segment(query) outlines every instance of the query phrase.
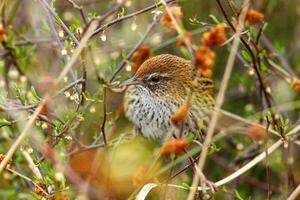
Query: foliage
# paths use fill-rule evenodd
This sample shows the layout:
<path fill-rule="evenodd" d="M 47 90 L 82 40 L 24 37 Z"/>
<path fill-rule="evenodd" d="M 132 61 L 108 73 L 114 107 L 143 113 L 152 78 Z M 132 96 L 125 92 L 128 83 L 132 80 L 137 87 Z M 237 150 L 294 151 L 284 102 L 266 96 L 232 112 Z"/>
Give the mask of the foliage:
<path fill-rule="evenodd" d="M 0 43 L 0 199 L 49 199 L 53 200 L 80 199 L 135 199 L 137 195 L 145 195 L 149 199 L 185 199 L 192 196 L 193 179 L 200 176 L 202 185 L 205 178 L 216 183 L 217 191 L 197 191 L 195 199 L 287 199 L 292 193 L 299 194 L 300 169 L 299 154 L 299 96 L 300 88 L 299 29 L 300 25 L 299 2 L 278 0 L 251 1 L 248 8 L 240 0 L 228 0 L 202 1 L 198 0 L 180 1 L 171 0 L 159 1 L 139 1 L 129 0 L 107 1 L 78 0 L 54 1 L 39 0 L 35 1 L 4 1 L 0 2 Z M 174 54 L 192 61 L 199 76 L 213 79 L 215 87 L 215 96 L 223 95 L 224 99 L 221 106 L 225 118 L 220 118 L 217 123 L 223 128 L 215 130 L 211 143 L 202 135 L 191 135 L 183 139 L 179 138 L 157 141 L 134 135 L 133 126 L 125 117 L 122 103 L 124 90 L 119 83 L 132 76 L 146 59 L 164 53 Z M 235 60 L 226 91 L 219 94 L 230 53 L 236 37 L 240 44 L 235 54 Z M 172 118 L 174 125 L 182 125 L 188 116 L 190 105 L 190 95 Z M 204 148 L 208 148 L 203 174 L 198 160 Z M 230 174 L 235 175 L 248 168 L 232 180 L 228 178 Z M 255 161 L 259 154 L 264 155 L 260 162 Z M 202 120 L 198 126 L 206 128 Z M 147 188 L 151 182 L 155 189 Z M 265 153 L 270 146 L 272 151 Z"/>

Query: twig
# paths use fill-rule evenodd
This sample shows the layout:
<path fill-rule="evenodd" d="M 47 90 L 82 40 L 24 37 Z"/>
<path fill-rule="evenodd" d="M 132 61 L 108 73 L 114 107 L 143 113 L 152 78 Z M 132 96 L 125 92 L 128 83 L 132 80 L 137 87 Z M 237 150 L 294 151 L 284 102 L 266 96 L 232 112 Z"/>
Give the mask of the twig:
<path fill-rule="evenodd" d="M 48 196 L 49 195 L 48 192 L 47 192 L 39 185 L 33 181 L 33 180 L 26 176 L 10 168 L 6 167 L 6 170 L 26 180 L 30 182 L 41 191 L 46 195 Z"/>
<path fill-rule="evenodd" d="M 203 170 L 208 152 L 209 146 L 210 146 L 215 127 L 217 123 L 218 117 L 218 111 L 221 107 L 223 103 L 225 94 L 231 73 L 234 64 L 236 53 L 238 49 L 240 41 L 240 34 L 243 30 L 243 26 L 246 14 L 244 9 L 244 11 L 240 16 L 238 22 L 238 26 L 230 53 L 225 69 L 225 70 L 221 84 L 220 90 L 217 97 L 216 102 L 215 109 L 213 111 L 210 123 L 208 129 L 200 156 L 198 164 L 200 170 Z M 199 177 L 195 174 L 193 179 L 192 188 L 192 189 L 189 194 L 187 199 L 189 200 L 193 200 L 194 198 L 199 181 Z M 249 0 L 246 0 L 243 5 L 246 7 L 248 7 Z"/>
<path fill-rule="evenodd" d="M 85 33 L 77 47 L 74 51 L 70 60 L 67 64 L 63 70 L 60 74 L 59 76 L 55 81 L 55 83 L 57 83 L 61 81 L 66 75 L 67 73 L 72 67 L 75 63 L 78 57 L 83 49 L 87 44 L 88 40 L 91 38 L 92 34 L 96 27 L 97 22 L 96 21 L 92 21 L 88 29 Z"/>
<path fill-rule="evenodd" d="M 100 132 L 103 138 L 104 144 L 107 145 L 106 135 L 105 131 L 105 127 L 107 118 L 107 113 L 106 109 L 107 111 L 106 101 L 107 97 L 106 99 L 107 87 L 105 86 L 103 86 L 103 117 L 102 124 L 100 128 Z M 97 138 L 93 144 L 96 144 L 98 142 Z"/>
<path fill-rule="evenodd" d="M 46 0 L 37 0 L 42 4 L 48 9 L 50 13 L 54 18 L 58 20 L 58 21 L 61 25 L 65 32 L 72 38 L 73 42 L 77 45 L 79 45 L 79 42 L 72 32 L 71 32 L 65 24 L 50 6 Z"/>
<path fill-rule="evenodd" d="M 59 36 L 55 28 L 55 24 L 52 18 L 52 16 L 50 12 L 51 12 L 45 3 L 41 3 L 44 1 L 43 0 L 40 0 L 41 5 L 45 11 L 46 13 L 49 25 L 49 26 L 54 37 L 55 38 L 58 45 L 60 49 L 60 53 L 64 48 L 64 47 L 60 40 Z M 76 78 L 74 74 L 73 70 L 70 70 L 70 74 L 73 80 L 77 79 Z M 67 57 L 66 55 L 61 56 L 63 57 L 63 62 L 66 63 L 68 62 Z M 53 17 L 54 19 L 56 18 L 54 17 Z"/>
<path fill-rule="evenodd" d="M 243 174 L 260 162 L 265 159 L 266 155 L 266 151 L 264 151 L 242 167 L 233 173 L 221 180 L 216 182 L 215 185 L 216 187 L 220 187 L 230 182 Z M 272 145 L 267 149 L 267 153 L 270 155 L 284 143 L 282 139 L 280 139 Z M 295 140 L 300 134 L 299 135 L 300 128 L 300 124 L 287 134 L 287 136 L 291 137 L 292 140 Z M 184 186 L 180 186 L 176 185 L 168 184 L 169 187 L 173 187 L 186 190 L 187 189 L 194 190 L 198 190 L 200 191 L 204 188 L 198 187 L 193 187 L 193 186 L 188 188 Z M 293 195 L 293 199 L 287 199 L 290 200 L 294 200 L 297 195 L 300 194 L 300 190 L 299 185 L 296 190 L 292 193 L 296 193 Z M 144 190 L 143 192 L 143 187 L 142 189 L 137 196 L 137 200 L 144 199 L 139 197 L 145 197 Z M 151 189 L 158 186 L 156 183 Z M 148 185 L 147 183 L 144 187 L 147 185 Z M 207 188 L 205 189 L 209 189 L 211 188 Z"/>
<path fill-rule="evenodd" d="M 77 10 L 78 10 L 83 20 L 86 25 L 88 24 L 88 22 L 84 14 L 83 9 L 82 7 L 78 5 L 72 0 L 66 0 Z"/>
<path fill-rule="evenodd" d="M 240 38 L 241 42 L 245 47 L 250 54 L 250 55 L 252 59 L 252 65 L 258 80 L 260 88 L 264 96 L 269 110 L 271 115 L 272 121 L 276 127 L 280 130 L 279 132 L 282 138 L 285 139 L 285 136 L 283 132 L 284 131 L 280 124 L 275 117 L 274 112 L 273 114 L 270 96 L 267 91 L 260 73 L 258 69 L 256 57 L 251 48 L 245 40 L 241 37 Z M 232 30 L 233 30 L 236 34 L 237 30 L 229 18 L 220 0 L 216 0 L 218 5 L 219 6 L 224 17 Z M 251 41 L 254 46 L 254 47 L 258 49 L 257 45 L 251 40 Z"/>
<path fill-rule="evenodd" d="M 55 96 L 56 96 L 68 90 L 78 84 L 82 84 L 86 81 L 85 80 L 84 78 L 80 78 L 74 81 L 75 82 L 70 83 L 57 92 Z"/>
<path fill-rule="evenodd" d="M 20 40 L 21 41 L 15 41 L 14 40 L 13 45 L 18 46 L 35 45 L 43 43 L 57 43 L 56 38 L 39 38 L 33 39 L 25 38 L 24 41 Z M 60 38 L 60 41 L 64 41 L 67 39 L 65 38 Z"/>
<path fill-rule="evenodd" d="M 101 23 L 110 16 L 119 10 L 121 6 L 125 3 L 125 0 L 119 0 L 110 10 L 103 14 L 97 19 L 98 23 L 98 25 L 99 27 Z"/>
<path fill-rule="evenodd" d="M 261 128 L 265 128 L 265 127 L 261 125 L 250 121 L 244 118 L 230 112 L 223 110 L 218 111 L 223 115 L 227 117 L 229 117 L 236 120 L 241 122 L 245 124 L 251 125 L 255 125 L 261 127 Z M 270 128 L 269 127 L 268 131 L 273 134 L 280 137 L 280 135 L 274 130 Z"/>
<path fill-rule="evenodd" d="M 216 183 L 216 184 L 218 187 L 227 183 L 233 180 L 244 173 L 250 169 L 258 163 L 264 159 L 265 159 L 266 155 L 266 151 L 263 152 L 252 160 L 238 170 L 229 176 L 217 182 Z M 267 149 L 267 151 L 269 155 L 271 154 L 283 144 L 283 140 L 281 139 L 279 140 Z M 299 136 L 295 133 L 298 133 L 300 130 L 300 125 L 296 127 L 286 135 L 288 136 L 292 136 L 292 140 L 293 139 Z"/>
<path fill-rule="evenodd" d="M 0 104 L 0 113 L 2 110 L 7 112 L 11 111 L 24 110 L 32 109 L 38 107 L 36 106 L 38 105 L 34 104 L 23 106 L 22 105 L 15 107 L 11 107 L 5 106 Z"/>
<path fill-rule="evenodd" d="M 243 176 L 240 176 L 238 181 L 237 179 L 236 182 L 240 182 L 239 180 L 243 181 L 260 189 L 266 191 L 268 190 L 268 183 L 263 182 L 263 180 L 261 180 L 257 177 L 251 176 L 252 175 L 243 174 Z M 235 165 L 231 165 L 230 160 L 228 163 L 226 158 L 223 157 L 225 156 L 219 155 L 213 155 L 212 158 L 213 161 L 217 163 L 215 164 L 222 166 L 225 170 L 230 172 L 231 173 L 235 172 L 237 170 Z M 272 192 L 280 193 L 281 192 L 277 185 L 275 187 L 275 185 L 271 188 Z M 258 152 L 258 154 L 256 156 L 260 154 Z"/>
<path fill-rule="evenodd" d="M 262 43 L 271 51 L 271 53 L 275 54 L 278 58 L 278 59 L 282 65 L 283 66 L 288 70 L 288 72 L 294 76 L 297 76 L 295 72 L 293 71 L 291 66 L 290 66 L 288 62 L 284 57 L 284 56 L 280 54 L 272 44 L 267 37 L 263 34 L 261 38 Z"/>
<path fill-rule="evenodd" d="M 300 193 L 300 183 L 297 187 L 291 194 L 287 199 L 288 200 L 295 200 L 299 197 Z"/>
<path fill-rule="evenodd" d="M 156 8 L 163 4 L 161 3 L 163 2 L 159 2 L 159 3 L 152 5 L 140 10 L 130 14 L 126 15 L 122 17 L 120 17 L 106 24 L 94 31 L 94 32 L 92 36 L 94 36 L 101 32 L 102 32 L 107 28 L 115 24 L 125 20 L 136 16 L 143 13 L 147 12 Z M 170 4 L 176 1 L 177 0 L 169 0 L 165 2 L 168 4 Z"/>
<path fill-rule="evenodd" d="M 12 157 L 15 152 L 21 143 L 27 136 L 31 127 L 35 120 L 38 116 L 43 107 L 49 99 L 49 98 L 54 91 L 58 84 L 68 72 L 72 67 L 76 61 L 82 50 L 84 48 L 88 41 L 91 36 L 91 33 L 95 30 L 96 26 L 97 25 L 93 22 L 92 22 L 89 27 L 84 36 L 75 50 L 70 60 L 67 64 L 66 67 L 62 70 L 57 79 L 54 80 L 54 82 L 53 86 L 45 96 L 45 98 L 41 101 L 39 105 L 35 111 L 31 116 L 29 120 L 26 124 L 23 130 L 19 136 L 12 145 L 8 151 L 5 157 L 1 163 L 0 164 L 0 174 L 4 169 L 7 163 Z"/>
<path fill-rule="evenodd" d="M 91 186 L 89 182 L 86 181 L 76 173 L 68 163 L 66 163 L 63 165 L 61 165 L 55 157 L 49 156 L 46 158 L 49 159 L 53 166 L 54 170 L 57 170 L 63 172 L 64 174 L 73 185 L 82 193 L 87 193 L 91 198 L 92 199 L 100 199 L 98 191 L 92 186 Z M 55 150 L 51 148 L 49 151 L 53 151 L 49 154 L 55 155 Z M 63 168 L 60 167 L 63 166 Z"/>
<path fill-rule="evenodd" d="M 15 141 L 10 148 L 6 154 L 5 158 L 3 160 L 0 164 L 0 174 L 1 174 L 9 160 L 10 160 L 17 149 L 21 143 L 26 137 L 29 132 L 29 130 L 42 109 L 49 97 L 49 95 L 47 95 L 37 108 L 26 124 L 23 130 L 20 135 Z"/>
<path fill-rule="evenodd" d="M 165 1 L 166 0 L 161 0 L 161 1 L 165 7 L 166 11 L 167 11 L 169 16 L 170 16 L 172 22 L 176 29 L 176 30 L 180 36 L 182 36 L 183 41 L 187 48 L 191 57 L 192 64 L 193 63 L 195 62 L 193 49 L 192 46 L 191 42 L 190 42 L 184 34 L 182 29 L 180 28 L 176 18 L 175 17 Z"/>
<path fill-rule="evenodd" d="M 272 195 L 271 189 L 271 185 L 270 172 L 269 159 L 269 155 L 267 150 L 267 146 L 269 139 L 269 128 L 271 123 L 270 122 L 268 117 L 266 117 L 267 122 L 266 129 L 266 134 L 264 140 L 265 148 L 266 160 L 265 158 L 266 165 L 265 163 L 266 167 L 266 177 L 268 185 L 267 198 L 269 200 L 271 199 L 271 193 Z"/>
<path fill-rule="evenodd" d="M 117 66 L 115 70 L 112 74 L 109 79 L 109 83 L 113 83 L 112 82 L 115 78 L 118 73 L 123 69 L 127 62 L 132 56 L 136 50 L 140 48 L 140 47 L 144 42 L 147 37 L 151 32 L 155 25 L 156 25 L 160 18 L 160 16 L 156 16 L 152 23 L 149 25 L 148 26 L 145 32 L 141 38 L 138 42 L 131 50 L 127 55 L 125 59 Z"/>
<path fill-rule="evenodd" d="M 33 161 L 31 157 L 27 151 L 22 151 L 23 154 L 28 163 L 30 168 L 34 174 L 38 179 L 42 179 L 42 176 L 39 169 L 36 166 Z"/>
<path fill-rule="evenodd" d="M 172 166 L 170 170 L 166 181 L 165 184 L 166 185 L 163 190 L 164 190 L 163 195 L 163 200 L 166 200 L 167 198 L 167 191 L 168 187 L 167 186 L 169 182 L 170 182 L 173 177 L 172 174 L 174 170 L 174 162 L 176 158 L 177 157 L 173 158 L 171 162 L 172 162 Z"/>

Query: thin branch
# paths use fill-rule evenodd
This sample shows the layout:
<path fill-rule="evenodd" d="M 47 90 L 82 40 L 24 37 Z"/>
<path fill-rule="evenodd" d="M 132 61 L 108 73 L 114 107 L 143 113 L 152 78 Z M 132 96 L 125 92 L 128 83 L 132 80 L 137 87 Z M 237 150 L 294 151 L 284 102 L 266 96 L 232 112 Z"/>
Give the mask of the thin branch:
<path fill-rule="evenodd" d="M 65 77 L 68 72 L 72 67 L 75 63 L 78 57 L 83 49 L 86 45 L 96 27 L 96 23 L 93 21 L 90 25 L 88 29 L 77 47 L 76 48 L 70 60 L 67 64 L 66 66 L 55 80 L 53 86 L 45 96 L 45 98 L 41 101 L 39 105 L 35 111 L 31 116 L 29 120 L 26 124 L 24 128 L 19 136 L 12 145 L 8 151 L 5 157 L 1 163 L 0 164 L 0 174 L 1 174 L 9 160 L 10 160 L 20 145 L 21 143 L 27 136 L 31 127 L 35 120 L 38 116 L 43 107 L 50 98 L 51 94 L 54 93 L 55 89 L 60 81 Z"/>
<path fill-rule="evenodd" d="M 57 43 L 57 42 L 56 38 L 35 38 L 37 39 L 24 38 L 24 40 L 17 41 L 13 41 L 13 45 L 18 46 L 35 45 L 43 43 Z M 60 38 L 60 41 L 64 41 L 66 40 L 65 36 L 64 38 Z"/>
<path fill-rule="evenodd" d="M 49 97 L 49 95 L 47 95 L 37 108 L 33 114 L 31 116 L 29 120 L 26 124 L 24 128 L 19 136 L 12 145 L 6 154 L 5 158 L 3 160 L 0 164 L 0 174 L 1 174 L 8 162 L 12 157 L 15 152 L 20 145 L 22 141 L 26 138 L 29 132 L 29 130 L 42 109 Z"/>
<path fill-rule="evenodd" d="M 42 179 L 42 176 L 40 171 L 36 165 L 35 166 L 34 162 L 31 157 L 27 151 L 22 151 L 23 154 L 29 165 L 29 167 L 37 178 L 40 179 Z"/>
<path fill-rule="evenodd" d="M 237 32 L 236 32 L 231 51 L 226 65 L 225 70 L 221 84 L 220 90 L 217 97 L 216 102 L 215 109 L 213 111 L 210 123 L 208 129 L 200 156 L 198 164 L 200 170 L 203 170 L 208 152 L 211 142 L 215 128 L 217 123 L 219 111 L 222 105 L 224 100 L 225 94 L 233 66 L 235 61 L 236 53 L 238 49 L 240 41 L 240 33 L 242 32 L 246 14 L 244 9 L 244 11 L 240 16 L 238 22 Z M 192 188 L 192 189 L 189 194 L 187 199 L 189 200 L 193 200 L 196 192 L 196 189 L 199 183 L 199 179 L 200 177 L 195 174 L 193 179 Z M 246 0 L 243 5 L 245 5 L 242 7 L 248 7 L 249 1 L 250 0 Z"/>
<path fill-rule="evenodd" d="M 258 80 L 260 88 L 264 96 L 269 110 L 271 115 L 272 121 L 276 127 L 280 130 L 279 132 L 282 138 L 285 139 L 284 131 L 282 127 L 275 117 L 275 116 L 272 110 L 272 106 L 270 96 L 266 90 L 263 80 L 258 68 L 257 63 L 256 57 L 250 46 L 248 44 L 241 36 L 240 38 L 241 42 L 250 54 L 252 61 L 252 65 Z M 220 0 L 216 0 L 218 5 L 219 6 L 224 17 L 231 28 L 236 34 L 237 30 L 229 18 Z M 258 51 L 258 48 L 252 40 L 251 41 L 254 46 Z"/>
<path fill-rule="evenodd" d="M 172 22 L 175 27 L 176 30 L 180 36 L 182 36 L 183 41 L 187 48 L 191 57 L 192 64 L 193 63 L 195 62 L 193 49 L 192 46 L 191 42 L 190 42 L 184 34 L 183 30 L 180 28 L 176 18 L 175 17 L 172 12 L 169 8 L 167 3 L 163 0 L 161 0 L 161 1 L 165 7 L 166 10 L 171 19 Z"/>
<path fill-rule="evenodd" d="M 119 0 L 110 10 L 103 14 L 97 19 L 98 23 L 98 25 L 99 27 L 101 23 L 110 16 L 119 10 L 121 6 L 125 3 L 125 0 Z"/>
<path fill-rule="evenodd" d="M 60 53 L 64 48 L 64 47 L 55 28 L 55 24 L 52 18 L 53 17 L 55 21 L 55 17 L 52 16 L 50 12 L 51 12 L 47 6 L 47 5 L 49 6 L 48 4 L 43 3 L 43 0 L 40 0 L 41 5 L 45 11 L 47 16 L 49 26 L 51 30 L 52 34 L 56 40 L 57 43 L 60 49 Z M 77 79 L 76 78 L 72 69 L 70 72 L 70 74 L 73 80 Z M 66 63 L 68 62 L 67 57 L 66 55 L 61 56 L 63 57 L 63 62 Z"/>
<path fill-rule="evenodd" d="M 242 167 L 233 173 L 223 179 L 216 182 L 215 183 L 215 187 L 220 187 L 234 180 L 240 176 L 245 173 L 260 162 L 265 159 L 266 155 L 266 151 L 270 156 L 277 149 L 283 145 L 284 143 L 282 139 L 280 139 L 272 145 L 265 151 L 264 151 Z M 298 136 L 299 138 L 300 125 L 291 130 L 287 135 L 287 136 L 291 137 L 291 140 L 295 140 Z M 168 184 L 169 187 L 175 187 L 175 188 L 187 190 L 188 189 L 192 191 L 192 190 L 196 190 L 201 191 L 204 189 L 200 187 L 195 187 L 193 186 L 188 188 L 185 186 L 180 186 L 176 185 Z M 137 196 L 135 200 L 140 200 L 145 199 L 146 196 L 144 187 L 145 187 L 149 184 L 146 184 L 140 191 Z M 300 187 L 298 186 L 291 196 L 294 198 L 288 199 L 289 200 L 294 200 L 300 193 Z M 152 189 L 160 185 L 156 184 L 148 191 L 148 192 Z M 211 188 L 205 188 L 208 190 Z M 151 184 L 153 183 L 148 183 Z"/>
<path fill-rule="evenodd" d="M 57 92 L 55 96 L 60 94 L 68 90 L 78 84 L 82 84 L 86 81 L 85 80 L 84 78 L 80 78 L 70 83 Z"/>
<path fill-rule="evenodd" d="M 26 176 L 10 168 L 6 167 L 6 170 L 24 179 L 29 182 L 30 182 L 41 191 L 46 195 L 48 196 L 49 195 L 47 191 L 46 191 L 38 184 L 33 181 L 33 180 Z"/>
<path fill-rule="evenodd" d="M 152 5 L 140 10 L 130 14 L 126 15 L 122 17 L 120 17 L 106 24 L 94 31 L 93 35 L 91 36 L 94 36 L 101 32 L 102 32 L 107 28 L 122 21 L 123 21 L 136 16 L 140 14 L 144 13 L 159 7 L 161 4 L 162 6 L 162 2 L 159 2 L 159 3 Z M 176 0 L 169 0 L 165 2 L 168 4 L 170 4 L 176 2 Z"/>
<path fill-rule="evenodd" d="M 123 69 L 127 62 L 132 56 L 136 50 L 140 48 L 140 47 L 144 42 L 145 40 L 151 32 L 159 20 L 161 16 L 156 16 L 152 23 L 149 25 L 148 26 L 145 32 L 141 38 L 138 42 L 131 50 L 127 55 L 125 59 L 117 66 L 115 70 L 112 74 L 109 79 L 109 83 L 113 83 L 112 82 L 120 71 Z"/>
<path fill-rule="evenodd" d="M 106 104 L 107 96 L 106 98 L 107 94 L 107 87 L 105 86 L 103 86 L 103 117 L 102 124 L 100 128 L 100 132 L 103 138 L 104 144 L 107 145 L 106 135 L 105 131 L 105 127 L 107 119 L 107 108 Z M 93 144 L 95 144 L 99 141 L 96 139 Z"/>
<path fill-rule="evenodd" d="M 58 15 L 56 13 L 53 8 L 52 9 L 46 0 L 38 0 L 40 3 L 46 7 L 51 15 L 59 22 L 66 33 L 72 38 L 73 42 L 77 45 L 79 45 L 79 41 L 77 39 L 74 35 L 68 28 Z"/>
<path fill-rule="evenodd" d="M 287 199 L 288 200 L 294 200 L 298 199 L 298 198 L 300 195 L 300 183 L 297 187 L 291 194 Z"/>
<path fill-rule="evenodd" d="M 91 37 L 93 32 L 96 28 L 97 21 L 92 21 L 88 29 L 85 33 L 77 47 L 74 51 L 70 60 L 65 67 L 58 77 L 55 81 L 55 83 L 57 83 L 61 81 L 66 75 L 67 73 L 72 67 L 75 63 L 78 57 L 83 49 L 87 44 L 88 41 Z"/>
<path fill-rule="evenodd" d="M 278 58 L 278 59 L 282 66 L 284 66 L 287 70 L 288 72 L 294 76 L 297 76 L 297 74 L 295 73 L 290 65 L 283 55 L 280 54 L 266 36 L 263 34 L 261 38 L 262 43 L 266 46 L 268 50 L 272 52 L 271 53 L 276 55 Z"/>
<path fill-rule="evenodd" d="M 271 181 L 270 172 L 269 159 L 269 155 L 267 150 L 267 146 L 269 139 L 269 128 L 271 123 L 270 122 L 268 117 L 266 117 L 267 122 L 266 129 L 266 134 L 264 140 L 265 151 L 266 157 L 265 161 L 266 169 L 266 177 L 268 185 L 267 198 L 269 200 L 271 199 L 271 193 L 272 195 L 271 186 Z"/>
<path fill-rule="evenodd" d="M 73 0 L 66 0 L 76 9 L 76 11 L 77 9 L 80 14 L 83 20 L 86 25 L 88 24 L 88 22 L 83 11 L 83 10 L 82 6 L 77 5 Z"/>

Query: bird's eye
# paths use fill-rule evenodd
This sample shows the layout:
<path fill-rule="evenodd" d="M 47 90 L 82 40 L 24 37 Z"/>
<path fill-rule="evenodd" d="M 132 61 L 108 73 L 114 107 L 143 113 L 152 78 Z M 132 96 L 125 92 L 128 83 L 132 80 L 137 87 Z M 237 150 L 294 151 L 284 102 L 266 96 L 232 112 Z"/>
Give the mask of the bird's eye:
<path fill-rule="evenodd" d="M 153 83 L 158 83 L 160 81 L 160 77 L 158 76 L 151 76 L 148 80 Z"/>

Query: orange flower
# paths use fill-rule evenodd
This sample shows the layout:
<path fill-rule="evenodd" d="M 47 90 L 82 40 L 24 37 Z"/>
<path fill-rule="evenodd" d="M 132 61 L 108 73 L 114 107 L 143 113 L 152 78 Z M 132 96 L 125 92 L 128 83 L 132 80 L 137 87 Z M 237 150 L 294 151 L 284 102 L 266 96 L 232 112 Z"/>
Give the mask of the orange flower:
<path fill-rule="evenodd" d="M 43 115 L 47 115 L 48 113 L 48 109 L 46 105 L 43 105 L 39 113 L 39 114 Z"/>
<path fill-rule="evenodd" d="M 185 120 L 188 114 L 188 110 L 189 110 L 187 105 L 186 104 L 182 104 L 184 105 L 181 105 L 177 111 L 172 115 L 171 119 L 172 123 L 176 125 L 181 122 Z"/>
<path fill-rule="evenodd" d="M 183 35 L 183 37 L 187 38 L 188 42 L 189 40 L 191 44 L 193 40 L 192 34 L 187 30 L 184 30 Z M 186 47 L 186 45 L 182 37 L 181 37 L 177 39 L 176 45 L 180 46 L 181 47 Z"/>
<path fill-rule="evenodd" d="M 0 41 L 1 43 L 4 39 L 4 35 L 6 31 L 4 30 L 6 29 L 0 28 Z"/>
<path fill-rule="evenodd" d="M 162 16 L 161 21 L 160 21 L 162 25 L 163 25 L 170 29 L 175 30 L 175 28 L 174 23 L 173 23 L 171 18 L 168 12 L 166 11 Z M 182 7 L 177 6 L 173 6 L 169 8 L 170 10 L 170 11 L 174 17 L 177 21 L 177 22 L 183 18 L 183 14 L 181 8 Z"/>
<path fill-rule="evenodd" d="M 253 143 L 258 143 L 262 141 L 265 137 L 267 133 L 265 128 L 264 128 L 261 126 L 257 124 L 255 124 L 250 126 L 247 132 L 247 136 L 251 139 Z"/>
<path fill-rule="evenodd" d="M 300 92 L 300 80 L 298 79 L 294 79 L 291 84 L 291 86 L 295 91 Z"/>
<path fill-rule="evenodd" d="M 149 46 L 144 46 L 139 49 L 139 50 L 134 53 L 132 57 L 132 61 L 134 62 L 133 67 L 133 72 L 136 72 L 141 65 L 144 61 L 151 57 L 151 50 Z"/>
<path fill-rule="evenodd" d="M 214 27 L 209 31 L 203 34 L 202 37 L 202 44 L 206 45 L 207 46 L 221 46 L 226 40 L 226 34 L 225 36 L 226 29 L 226 25 L 222 24 L 219 24 Z"/>
<path fill-rule="evenodd" d="M 176 155 L 178 155 L 182 153 L 189 145 L 189 141 L 185 139 L 175 139 L 170 141 L 169 141 L 166 143 L 164 145 L 161 150 L 161 155 L 164 156 L 168 156 L 173 153 Z"/>
<path fill-rule="evenodd" d="M 216 56 L 215 52 L 210 49 L 209 47 L 205 46 L 201 46 L 197 49 L 196 54 L 196 66 L 203 70 L 212 68 L 215 62 L 215 58 Z"/>
<path fill-rule="evenodd" d="M 133 180 L 133 185 L 134 187 L 138 187 L 144 184 L 145 182 L 146 184 L 148 173 L 147 175 L 148 170 L 145 166 L 141 166 L 141 168 L 140 166 L 134 175 Z"/>
<path fill-rule="evenodd" d="M 264 14 L 262 14 L 262 13 L 252 9 L 250 9 L 246 14 L 246 21 L 251 25 L 256 25 L 256 24 L 264 19 Z"/>

